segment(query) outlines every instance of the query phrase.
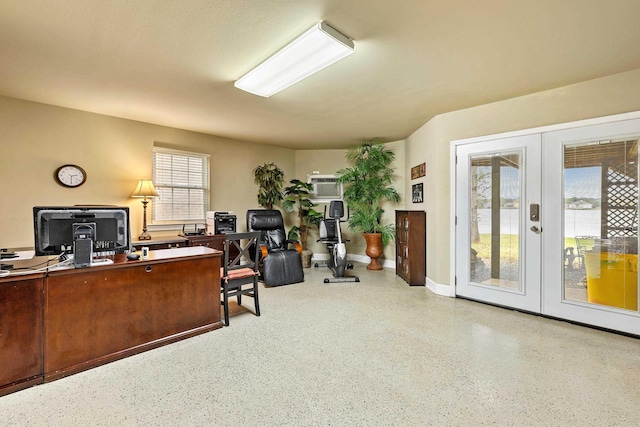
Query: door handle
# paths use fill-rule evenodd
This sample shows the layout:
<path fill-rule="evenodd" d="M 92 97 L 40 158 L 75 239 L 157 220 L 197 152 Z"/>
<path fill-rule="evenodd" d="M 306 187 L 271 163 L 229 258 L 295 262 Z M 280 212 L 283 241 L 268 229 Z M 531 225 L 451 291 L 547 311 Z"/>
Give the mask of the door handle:
<path fill-rule="evenodd" d="M 535 225 L 530 227 L 530 230 L 535 233 L 541 233 L 542 231 L 542 229 L 537 227 L 537 225 L 536 227 Z"/>

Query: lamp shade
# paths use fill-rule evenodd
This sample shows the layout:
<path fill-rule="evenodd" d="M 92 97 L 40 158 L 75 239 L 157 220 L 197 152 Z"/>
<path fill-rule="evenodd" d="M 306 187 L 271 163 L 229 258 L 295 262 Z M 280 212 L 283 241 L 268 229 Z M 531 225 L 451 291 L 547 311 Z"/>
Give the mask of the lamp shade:
<path fill-rule="evenodd" d="M 354 42 L 324 22 L 320 22 L 283 48 L 251 71 L 235 82 L 235 87 L 259 96 L 268 97 L 319 71 L 354 52 Z"/>
<path fill-rule="evenodd" d="M 150 179 L 141 179 L 138 183 L 136 188 L 131 197 L 136 198 L 149 198 L 158 197 L 159 195 L 156 190 L 153 183 Z"/>

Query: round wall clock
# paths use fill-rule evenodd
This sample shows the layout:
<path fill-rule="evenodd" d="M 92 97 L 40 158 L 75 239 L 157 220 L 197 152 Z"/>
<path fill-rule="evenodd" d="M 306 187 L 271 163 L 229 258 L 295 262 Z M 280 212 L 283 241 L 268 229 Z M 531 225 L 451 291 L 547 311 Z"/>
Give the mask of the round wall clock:
<path fill-rule="evenodd" d="M 65 187 L 72 188 L 78 187 L 85 183 L 87 178 L 86 172 L 79 166 L 71 164 L 67 164 L 57 168 L 54 174 L 54 177 L 57 183 Z"/>

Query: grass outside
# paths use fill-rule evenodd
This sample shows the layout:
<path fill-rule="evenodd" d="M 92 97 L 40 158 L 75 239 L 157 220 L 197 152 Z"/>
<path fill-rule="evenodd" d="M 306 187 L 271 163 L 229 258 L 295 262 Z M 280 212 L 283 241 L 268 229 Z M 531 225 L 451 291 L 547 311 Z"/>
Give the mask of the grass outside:
<path fill-rule="evenodd" d="M 518 260 L 519 239 L 519 235 L 508 234 L 500 235 L 500 259 L 505 261 L 510 260 Z M 491 234 L 480 234 L 480 243 L 473 243 L 471 246 L 477 253 L 478 258 L 483 259 L 489 259 L 491 256 Z M 564 248 L 571 247 L 576 247 L 576 241 L 574 237 L 566 237 L 564 244 Z"/>
<path fill-rule="evenodd" d="M 520 280 L 520 264 L 518 259 L 519 243 L 519 235 L 510 235 L 506 234 L 500 236 L 500 259 L 498 277 L 504 281 L 495 282 L 495 273 L 491 271 L 491 234 L 481 234 L 479 243 L 472 244 L 472 248 L 477 251 L 477 259 L 471 266 L 471 280 L 476 282 L 487 283 L 502 287 L 508 287 Z M 571 267 L 564 270 L 564 285 L 567 299 L 585 302 L 587 301 L 586 272 L 583 267 L 574 263 Z M 564 248 L 572 247 L 576 249 L 576 239 L 572 237 L 564 238 Z M 494 282 L 487 282 L 493 279 Z"/>

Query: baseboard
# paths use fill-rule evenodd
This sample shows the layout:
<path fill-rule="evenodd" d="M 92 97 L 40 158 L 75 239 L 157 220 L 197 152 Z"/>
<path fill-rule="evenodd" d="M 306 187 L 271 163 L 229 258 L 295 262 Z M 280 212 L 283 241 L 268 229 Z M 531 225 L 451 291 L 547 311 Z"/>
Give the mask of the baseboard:
<path fill-rule="evenodd" d="M 348 255 L 349 260 L 367 264 L 369 264 L 371 260 L 368 256 L 362 255 Z M 385 259 L 382 263 L 383 267 L 395 269 L 396 267 L 394 260 Z"/>
<path fill-rule="evenodd" d="M 426 287 L 434 293 L 438 295 L 451 297 L 455 297 L 455 291 L 454 287 L 447 285 L 437 283 L 428 277 L 426 280 Z M 362 255 L 348 255 L 348 260 L 367 264 L 371 261 L 369 257 Z M 329 258 L 328 254 L 315 254 L 314 252 L 312 262 L 327 261 Z M 396 267 L 394 260 L 385 260 L 383 264 L 384 268 L 390 268 L 395 269 Z"/>
<path fill-rule="evenodd" d="M 446 296 L 451 297 L 455 297 L 455 290 L 453 286 L 447 285 L 439 284 L 427 277 L 426 282 L 426 287 L 434 293 L 438 295 Z"/>
<path fill-rule="evenodd" d="M 353 261 L 368 264 L 370 263 L 370 257 L 363 255 L 355 255 L 347 254 L 347 258 L 349 261 Z M 317 254 L 313 253 L 312 262 L 322 261 L 326 261 L 330 258 L 328 254 Z M 395 269 L 397 264 L 392 260 L 384 260 L 383 264 L 382 262 L 383 267 Z"/>

